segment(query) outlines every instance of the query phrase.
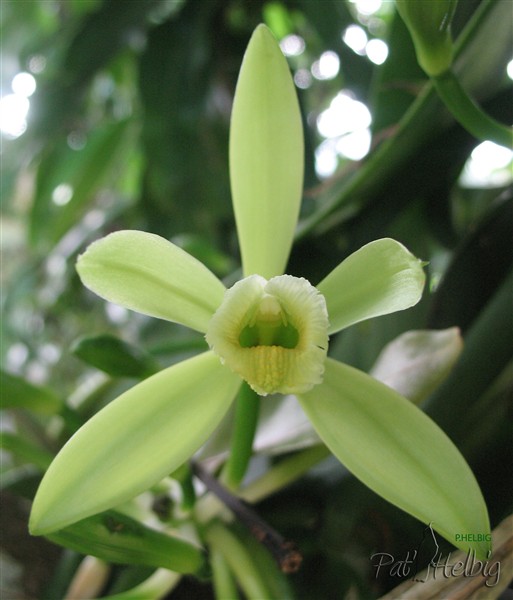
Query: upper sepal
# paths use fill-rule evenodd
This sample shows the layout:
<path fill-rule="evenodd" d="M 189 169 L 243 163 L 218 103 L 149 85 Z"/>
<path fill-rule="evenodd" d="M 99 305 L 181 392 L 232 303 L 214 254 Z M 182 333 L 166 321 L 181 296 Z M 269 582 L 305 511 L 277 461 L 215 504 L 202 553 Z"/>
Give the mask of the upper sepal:
<path fill-rule="evenodd" d="M 258 274 L 267 279 L 283 273 L 287 262 L 298 217 L 303 183 L 304 154 L 302 122 L 295 87 L 286 61 L 277 42 L 266 26 L 260 24 L 254 31 L 245 54 L 238 80 L 231 117 L 229 162 L 232 196 L 242 257 L 244 276 Z"/>

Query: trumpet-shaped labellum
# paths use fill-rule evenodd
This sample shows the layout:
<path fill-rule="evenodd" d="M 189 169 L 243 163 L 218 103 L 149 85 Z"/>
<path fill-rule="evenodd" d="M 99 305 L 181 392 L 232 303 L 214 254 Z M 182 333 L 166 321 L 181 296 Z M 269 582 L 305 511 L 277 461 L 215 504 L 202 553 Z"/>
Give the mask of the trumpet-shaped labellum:
<path fill-rule="evenodd" d="M 231 369 L 243 377 L 258 394 L 265 395 L 272 393 L 297 393 L 311 389 L 315 385 L 321 383 L 328 344 L 328 317 L 324 298 L 307 280 L 286 275 L 278 276 L 268 281 L 261 277 L 253 275 L 235 284 L 226 294 L 223 302 L 212 318 L 206 337 L 210 346 Z"/>

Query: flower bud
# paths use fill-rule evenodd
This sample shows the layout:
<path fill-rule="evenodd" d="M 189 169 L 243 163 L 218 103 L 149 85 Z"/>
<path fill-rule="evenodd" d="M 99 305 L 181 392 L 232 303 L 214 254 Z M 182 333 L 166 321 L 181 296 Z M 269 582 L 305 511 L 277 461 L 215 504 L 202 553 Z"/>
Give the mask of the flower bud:
<path fill-rule="evenodd" d="M 457 0 L 396 0 L 396 6 L 398 11 L 408 28 L 413 40 L 418 62 L 425 72 L 430 76 L 437 76 L 448 70 L 451 66 L 453 58 L 453 46 L 450 31 L 450 26 L 457 4 Z"/>

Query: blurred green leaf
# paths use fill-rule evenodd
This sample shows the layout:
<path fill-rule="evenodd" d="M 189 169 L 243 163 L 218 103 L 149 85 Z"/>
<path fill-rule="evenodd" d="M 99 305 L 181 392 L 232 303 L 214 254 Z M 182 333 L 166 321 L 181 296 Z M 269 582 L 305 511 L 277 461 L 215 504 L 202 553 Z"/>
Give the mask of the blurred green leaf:
<path fill-rule="evenodd" d="M 458 248 L 433 298 L 429 319 L 429 326 L 433 328 L 442 328 L 457 325 L 465 332 L 499 287 L 513 265 L 513 245 L 510 240 L 513 229 L 513 198 L 509 192 L 506 197 L 499 198 L 496 204 L 463 241 Z"/>
<path fill-rule="evenodd" d="M 159 371 L 159 365 L 151 356 L 140 349 L 112 335 L 105 334 L 97 336 L 81 338 L 75 342 L 71 349 L 72 353 L 85 362 L 105 372 L 114 377 L 130 377 L 143 379 Z"/>
<path fill-rule="evenodd" d="M 174 535 L 157 531 L 121 513 L 114 511 L 104 513 L 87 518 L 48 536 L 51 541 L 85 554 L 91 554 L 107 561 L 124 564 L 134 564 L 165 568 L 182 573 L 196 573 L 204 569 L 204 554 L 202 549 Z"/>
<path fill-rule="evenodd" d="M 50 415 L 58 413 L 62 405 L 62 401 L 57 394 L 48 388 L 35 385 L 18 376 L 13 375 L 1 370 L 0 373 L 0 388 L 2 391 L 2 408 L 22 408 L 33 412 L 37 414 Z"/>
<path fill-rule="evenodd" d="M 390 179 L 403 186 L 403 192 L 409 192 L 413 197 L 417 192 L 417 182 L 413 179 L 414 186 L 406 187 L 407 182 L 397 179 L 405 167 L 407 171 L 423 175 L 423 180 L 431 181 L 433 174 L 422 170 L 423 148 L 454 123 L 448 112 L 443 109 L 432 86 L 428 83 L 419 92 L 415 100 L 403 116 L 392 136 L 384 141 L 370 153 L 358 170 L 346 174 L 325 187 L 315 212 L 299 223 L 298 236 L 302 237 L 313 230 L 322 233 L 328 227 L 333 227 L 354 214 L 356 204 L 360 209 L 372 201 L 380 201 L 383 197 L 383 188 Z M 479 68 L 473 65 L 471 71 L 470 93 L 480 88 L 479 79 L 484 77 L 488 82 L 483 98 L 493 98 L 501 93 L 504 68 L 507 60 L 505 53 L 508 43 L 508 34 L 504 25 L 505 16 L 502 12 L 508 10 L 504 2 L 482 2 L 459 37 L 456 44 L 458 61 L 465 62 L 465 58 L 476 51 L 478 32 L 482 29 L 488 30 L 498 18 L 501 23 L 497 41 L 500 51 L 487 61 L 479 61 Z"/>
<path fill-rule="evenodd" d="M 214 521 L 208 528 L 206 532 L 206 539 L 208 543 L 214 550 L 222 555 L 231 571 L 239 587 L 241 588 L 248 600 L 258 600 L 264 598 L 270 598 L 270 586 L 271 580 L 274 584 L 273 578 L 268 582 L 266 573 L 260 571 L 259 566 L 254 560 L 254 558 L 245 544 L 231 531 L 226 526 L 220 522 Z"/>
<path fill-rule="evenodd" d="M 229 108 L 224 87 L 213 85 L 217 70 L 213 60 L 223 47 L 225 32 L 221 21 L 212 26 L 218 7 L 217 2 L 185 2 L 178 19 L 169 20 L 152 29 L 140 60 L 139 75 L 139 86 L 144 115 L 141 137 L 147 162 L 144 183 L 145 214 L 149 230 L 168 238 L 185 231 L 219 236 L 222 219 L 233 219 L 229 202 L 229 184 L 226 161 Z"/>
<path fill-rule="evenodd" d="M 294 600 L 295 596 L 293 593 L 289 579 L 278 567 L 275 560 L 271 555 L 267 549 L 246 530 L 239 527 L 237 530 L 237 535 L 244 545 L 249 551 L 253 561 L 260 573 L 265 573 L 266 579 L 266 585 L 268 586 L 270 593 L 269 597 L 281 600 Z"/>
<path fill-rule="evenodd" d="M 126 150 L 127 137 L 130 131 L 130 120 L 123 120 L 118 122 L 108 123 L 91 132 L 86 142 L 85 147 L 77 151 L 71 150 L 64 141 L 47 150 L 39 165 L 33 206 L 30 218 L 30 237 L 33 245 L 45 247 L 55 244 L 72 226 L 77 224 L 86 210 L 95 201 L 95 195 L 108 178 L 118 174 L 120 153 Z"/>
<path fill-rule="evenodd" d="M 43 86 L 32 116 L 32 131 L 37 135 L 52 137 L 71 127 L 83 107 L 85 91 L 95 73 L 106 67 L 116 54 L 125 48 L 130 47 L 130 42 L 135 40 L 137 35 L 142 36 L 150 23 L 151 12 L 165 4 L 165 0 L 148 0 L 144 2 L 100 2 L 96 9 L 87 14 L 77 22 L 74 34 L 57 59 L 57 68 Z M 87 2 L 77 3 L 87 7 Z"/>
<path fill-rule="evenodd" d="M 174 588 L 180 580 L 180 574 L 165 569 L 158 569 L 144 581 L 134 587 L 112 595 L 103 596 L 105 600 L 140 600 L 144 597 L 144 600 L 160 600 Z"/>
<path fill-rule="evenodd" d="M 53 454 L 25 438 L 21 434 L 6 432 L 0 432 L 0 448 L 10 452 L 19 460 L 32 464 L 39 468 L 41 471 L 45 471 L 48 467 L 53 459 Z"/>
<path fill-rule="evenodd" d="M 464 349 L 459 360 L 448 378 L 436 391 L 426 405 L 427 412 L 445 429 L 451 432 L 451 436 L 458 444 L 469 435 L 476 436 L 477 432 L 468 428 L 467 419 L 471 409 L 492 383 L 504 370 L 513 357 L 513 311 L 511 310 L 513 294 L 513 271 L 510 272 L 480 313 L 464 336 Z"/>
<path fill-rule="evenodd" d="M 409 32 L 397 12 L 392 20 L 387 41 L 389 52 L 386 62 L 376 71 L 372 84 L 371 102 L 372 106 L 372 131 L 377 133 L 397 124 L 405 112 L 414 101 L 421 87 L 425 83 L 426 77 L 417 62 L 415 53 Z"/>

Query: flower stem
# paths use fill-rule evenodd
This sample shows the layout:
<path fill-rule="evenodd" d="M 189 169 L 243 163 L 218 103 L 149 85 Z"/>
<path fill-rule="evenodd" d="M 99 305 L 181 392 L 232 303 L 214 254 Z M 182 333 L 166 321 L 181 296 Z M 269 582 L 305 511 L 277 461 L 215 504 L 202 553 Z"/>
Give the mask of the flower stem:
<path fill-rule="evenodd" d="M 296 480 L 307 472 L 311 468 L 324 459 L 330 456 L 330 450 L 325 446 L 320 444 L 297 453 L 290 457 L 283 460 L 273 467 L 262 476 L 251 483 L 241 491 L 241 497 L 245 500 L 252 503 L 257 502 L 265 498 Z"/>
<path fill-rule="evenodd" d="M 457 121 L 468 131 L 481 141 L 489 140 L 509 148 L 513 147 L 513 130 L 509 127 L 500 123 L 485 113 L 468 95 L 452 71 L 449 70 L 431 79 L 438 94 Z"/>
<path fill-rule="evenodd" d="M 251 456 L 254 437 L 257 425 L 260 403 L 259 395 L 245 382 L 243 382 L 236 403 L 234 429 L 232 436 L 230 453 L 221 477 L 225 485 L 231 489 L 237 488 L 245 475 Z"/>

